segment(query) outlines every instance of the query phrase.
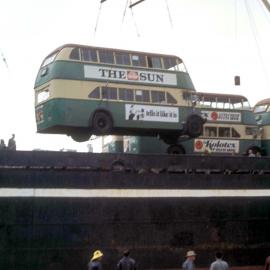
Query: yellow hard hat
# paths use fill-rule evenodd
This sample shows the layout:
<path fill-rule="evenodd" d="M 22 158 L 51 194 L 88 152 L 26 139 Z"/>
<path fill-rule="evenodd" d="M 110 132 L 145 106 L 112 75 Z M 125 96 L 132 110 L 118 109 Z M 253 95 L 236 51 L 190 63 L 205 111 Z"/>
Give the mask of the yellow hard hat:
<path fill-rule="evenodd" d="M 91 259 L 92 261 L 96 259 L 100 258 L 104 255 L 103 254 L 100 250 L 96 250 L 93 254 L 93 255 Z"/>

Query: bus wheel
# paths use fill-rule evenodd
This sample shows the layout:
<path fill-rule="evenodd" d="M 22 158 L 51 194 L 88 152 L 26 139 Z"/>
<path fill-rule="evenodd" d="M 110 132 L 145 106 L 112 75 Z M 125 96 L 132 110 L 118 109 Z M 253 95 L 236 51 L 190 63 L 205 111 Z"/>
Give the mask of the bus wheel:
<path fill-rule="evenodd" d="M 185 154 L 185 149 L 180 145 L 172 145 L 168 147 L 167 152 L 169 154 Z"/>
<path fill-rule="evenodd" d="M 186 133 L 189 137 L 194 138 L 200 136 L 203 132 L 203 125 L 205 121 L 204 120 L 202 117 L 196 114 L 193 114 L 189 116 L 186 123 Z"/>
<path fill-rule="evenodd" d="M 93 131 L 98 135 L 107 134 L 111 132 L 113 125 L 112 119 L 110 115 L 107 113 L 103 111 L 99 111 L 94 114 L 92 122 Z"/>
<path fill-rule="evenodd" d="M 75 133 L 70 135 L 73 140 L 77 142 L 84 142 L 89 140 L 91 136 L 90 134 L 84 133 Z"/>

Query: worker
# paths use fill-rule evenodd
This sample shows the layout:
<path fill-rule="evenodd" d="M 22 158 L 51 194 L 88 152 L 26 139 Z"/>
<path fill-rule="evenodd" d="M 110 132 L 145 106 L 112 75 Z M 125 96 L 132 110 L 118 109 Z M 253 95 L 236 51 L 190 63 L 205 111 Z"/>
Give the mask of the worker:
<path fill-rule="evenodd" d="M 120 260 L 117 265 L 117 270 L 135 270 L 137 269 L 135 260 L 130 257 L 129 258 L 130 252 L 129 250 L 125 250 L 123 254 L 123 256 Z"/>
<path fill-rule="evenodd" d="M 12 137 L 9 139 L 8 144 L 8 150 L 11 150 L 15 151 L 16 149 L 15 134 L 12 134 Z"/>
<path fill-rule="evenodd" d="M 96 250 L 93 254 L 93 255 L 89 263 L 88 264 L 88 270 L 102 270 L 102 266 L 101 262 L 103 255 L 103 254 L 100 250 Z"/>
<path fill-rule="evenodd" d="M 183 263 L 182 265 L 182 269 L 187 270 L 195 270 L 195 266 L 194 262 L 196 258 L 196 253 L 192 250 L 191 250 L 186 253 L 186 259 Z"/>

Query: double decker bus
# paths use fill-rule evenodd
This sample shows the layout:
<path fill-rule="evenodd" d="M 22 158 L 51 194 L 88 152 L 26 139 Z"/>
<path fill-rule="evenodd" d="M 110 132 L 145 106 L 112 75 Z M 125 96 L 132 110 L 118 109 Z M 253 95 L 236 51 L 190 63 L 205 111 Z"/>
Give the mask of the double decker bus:
<path fill-rule="evenodd" d="M 35 82 L 35 108 L 37 128 L 38 133 L 65 134 L 71 136 L 74 140 L 79 142 L 88 140 L 92 134 L 99 135 L 109 134 L 116 135 L 134 135 L 157 136 L 167 141 L 176 142 L 179 136 L 196 137 L 202 133 L 204 120 L 196 111 L 190 102 L 185 96 L 195 92 L 194 86 L 182 60 L 178 56 L 113 49 L 72 44 L 67 44 L 56 49 L 46 57 L 41 66 Z"/>
<path fill-rule="evenodd" d="M 270 98 L 267 98 L 256 103 L 254 107 L 254 111 L 258 125 L 259 125 L 261 134 L 261 142 L 263 153 L 268 156 L 270 155 Z"/>
<path fill-rule="evenodd" d="M 189 95 L 185 96 L 186 99 L 196 101 L 196 106 L 200 111 L 201 115 L 207 120 L 203 128 L 203 134 L 197 138 L 190 140 L 184 140 L 179 138 L 178 144 L 170 145 L 160 142 L 158 139 L 135 136 L 123 136 L 123 148 L 125 152 L 134 153 L 163 153 L 188 154 L 200 154 L 204 153 L 211 154 L 228 154 L 233 155 L 246 154 L 251 151 L 255 154 L 261 153 L 260 134 L 258 126 L 253 112 L 246 97 L 240 95 L 220 94 L 198 92 L 193 94 L 193 98 Z"/>

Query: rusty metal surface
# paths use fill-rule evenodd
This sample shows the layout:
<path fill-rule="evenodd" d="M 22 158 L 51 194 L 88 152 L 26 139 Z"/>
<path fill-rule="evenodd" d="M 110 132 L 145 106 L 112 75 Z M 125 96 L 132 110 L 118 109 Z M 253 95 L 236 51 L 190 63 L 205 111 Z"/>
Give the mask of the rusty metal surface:
<path fill-rule="evenodd" d="M 50 262 L 57 260 L 58 270 L 77 269 L 85 269 L 91 251 L 100 248 L 104 253 L 104 269 L 114 269 L 123 249 L 130 248 L 141 269 L 179 269 L 187 250 L 194 249 L 198 255 L 196 262 L 198 268 L 208 268 L 216 251 L 222 249 L 226 259 L 235 270 L 259 270 L 270 249 L 270 197 L 206 197 L 120 198 L 79 197 L 64 197 L 60 193 L 59 197 L 39 197 L 34 195 L 23 197 L 1 196 L 0 201 L 0 269 L 42 270 L 49 269 Z M 87 190 L 121 189 L 154 191 L 172 189 L 192 190 L 231 189 L 255 189 L 270 190 L 269 158 L 228 157 L 205 157 L 157 155 L 128 155 L 46 152 L 19 152 L 0 152 L 0 190 L 6 188 L 18 190 L 28 189 L 70 190 L 74 189 Z"/>

